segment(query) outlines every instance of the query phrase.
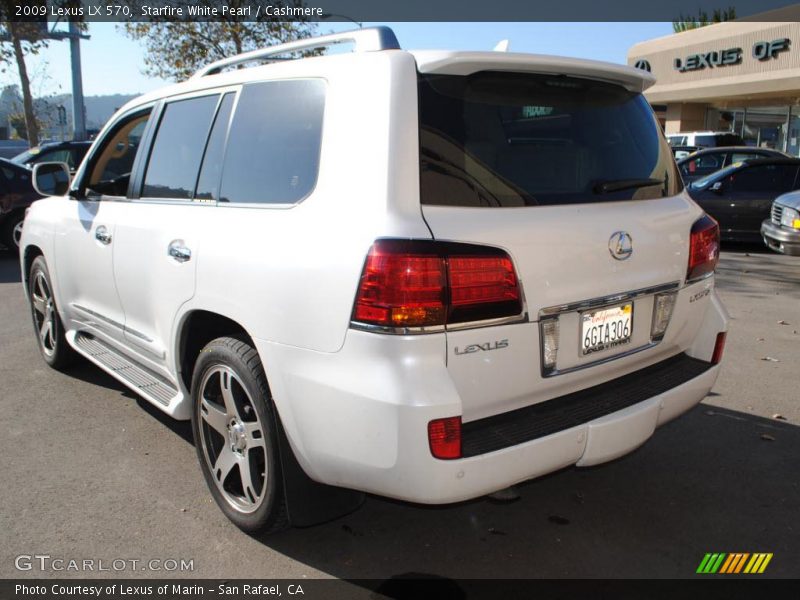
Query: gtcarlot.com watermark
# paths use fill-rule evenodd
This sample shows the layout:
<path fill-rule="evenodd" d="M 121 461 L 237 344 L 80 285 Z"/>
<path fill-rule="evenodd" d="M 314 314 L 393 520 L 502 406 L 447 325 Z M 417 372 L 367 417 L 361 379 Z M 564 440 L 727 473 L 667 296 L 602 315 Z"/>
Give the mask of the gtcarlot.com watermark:
<path fill-rule="evenodd" d="M 166 572 L 194 572 L 194 559 L 174 558 L 159 558 L 143 559 L 121 558 L 73 558 L 53 556 L 46 554 L 22 554 L 15 557 L 14 564 L 17 571 L 51 572 L 84 572 L 88 573 L 101 572 L 125 572 L 135 571 Z"/>

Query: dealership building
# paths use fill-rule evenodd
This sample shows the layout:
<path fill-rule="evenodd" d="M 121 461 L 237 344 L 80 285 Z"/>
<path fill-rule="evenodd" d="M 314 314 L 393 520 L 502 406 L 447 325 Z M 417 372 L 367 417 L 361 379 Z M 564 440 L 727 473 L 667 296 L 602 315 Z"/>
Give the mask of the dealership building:
<path fill-rule="evenodd" d="M 731 131 L 742 136 L 748 145 L 774 148 L 800 156 L 800 22 L 776 22 L 732 21 L 707 26 L 635 44 L 628 52 L 628 64 L 651 72 L 658 82 L 645 92 L 667 134 L 703 130 Z"/>

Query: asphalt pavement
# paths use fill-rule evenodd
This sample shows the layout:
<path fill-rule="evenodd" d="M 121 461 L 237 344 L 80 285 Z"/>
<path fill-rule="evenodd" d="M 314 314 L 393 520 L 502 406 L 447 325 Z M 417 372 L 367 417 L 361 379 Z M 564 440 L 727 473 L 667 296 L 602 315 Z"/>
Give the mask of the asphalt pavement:
<path fill-rule="evenodd" d="M 389 578 L 411 573 L 451 578 L 690 578 L 706 552 L 773 552 L 765 577 L 800 577 L 800 369 L 800 258 L 785 257 L 754 247 L 726 248 L 718 272 L 718 287 L 732 318 L 723 370 L 713 393 L 688 414 L 662 428 L 639 451 L 611 463 L 587 469 L 569 468 L 520 486 L 521 499 L 504 505 L 485 499 L 444 507 L 415 506 L 370 496 L 358 512 L 321 526 L 290 530 L 268 538 L 247 536 L 230 524 L 212 502 L 197 464 L 189 426 L 166 417 L 89 363 L 78 364 L 68 375 L 49 370 L 38 355 L 15 258 L 0 250 L 0 465 L 0 578 L 69 576 L 251 578 Z M 18 571 L 18 556 L 48 555 L 51 559 L 105 561 L 191 561 L 192 571 L 153 571 L 139 567 L 97 572 L 41 570 L 35 561 L 30 570 Z"/>

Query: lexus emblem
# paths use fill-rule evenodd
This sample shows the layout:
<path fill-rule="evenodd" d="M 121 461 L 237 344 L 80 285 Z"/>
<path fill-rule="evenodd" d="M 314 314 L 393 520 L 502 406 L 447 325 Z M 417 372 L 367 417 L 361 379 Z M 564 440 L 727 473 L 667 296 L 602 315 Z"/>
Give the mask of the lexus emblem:
<path fill-rule="evenodd" d="M 626 260 L 632 255 L 633 249 L 631 236 L 627 232 L 621 231 L 617 231 L 610 236 L 609 243 L 609 251 L 612 257 L 617 260 Z"/>
<path fill-rule="evenodd" d="M 635 68 L 649 72 L 651 72 L 651 67 L 650 62 L 644 59 L 640 59 L 635 62 L 634 66 Z"/>

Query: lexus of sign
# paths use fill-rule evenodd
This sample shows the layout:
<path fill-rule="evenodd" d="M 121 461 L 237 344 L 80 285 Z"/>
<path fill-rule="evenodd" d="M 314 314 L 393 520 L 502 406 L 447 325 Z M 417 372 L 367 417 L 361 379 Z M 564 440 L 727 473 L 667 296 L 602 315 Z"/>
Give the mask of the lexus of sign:
<path fill-rule="evenodd" d="M 690 55 L 684 59 L 676 58 L 674 62 L 674 68 L 680 72 L 690 71 L 740 64 L 742 60 L 743 50 L 739 47 Z M 760 61 L 765 61 L 776 57 L 781 52 L 788 50 L 791 42 L 788 37 L 767 42 L 756 42 L 752 48 L 752 56 Z"/>

